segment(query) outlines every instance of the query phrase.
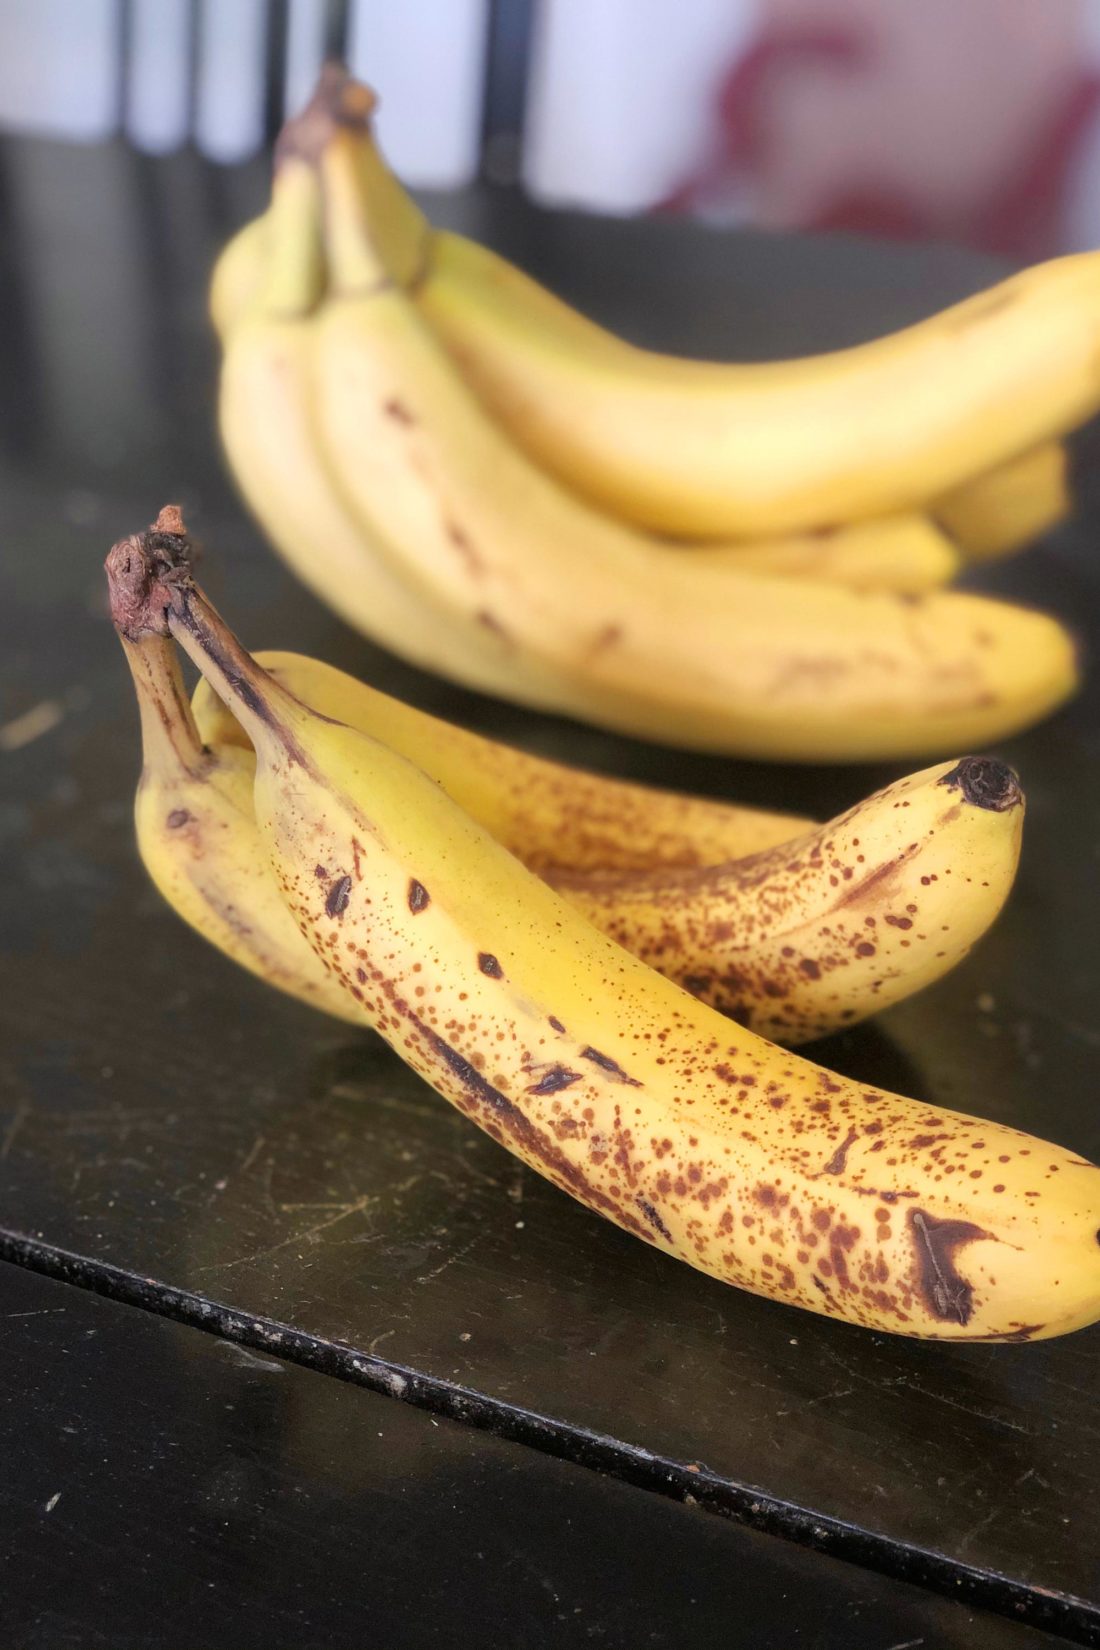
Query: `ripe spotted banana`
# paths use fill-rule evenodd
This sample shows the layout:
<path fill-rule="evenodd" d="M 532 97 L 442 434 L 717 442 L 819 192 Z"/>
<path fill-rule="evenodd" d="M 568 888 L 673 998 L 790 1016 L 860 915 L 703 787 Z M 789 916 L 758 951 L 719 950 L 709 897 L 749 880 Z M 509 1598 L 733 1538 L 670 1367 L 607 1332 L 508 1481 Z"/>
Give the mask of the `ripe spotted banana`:
<path fill-rule="evenodd" d="M 957 965 L 996 918 L 1012 885 L 1019 857 L 1024 812 L 1022 792 L 1011 770 L 993 759 L 971 757 L 914 775 L 866 799 L 834 821 L 794 833 L 795 820 L 620 784 L 526 756 L 418 712 L 319 662 L 283 654 L 258 654 L 257 663 L 310 708 L 376 738 L 415 763 L 500 842 L 559 889 L 595 926 L 692 993 L 772 1039 L 793 1045 L 856 1022 L 927 986 Z M 193 706 L 201 739 L 213 752 L 246 736 L 207 682 L 200 679 Z M 749 839 L 770 832 L 769 848 L 748 849 Z"/>
<path fill-rule="evenodd" d="M 133 636 L 167 627 L 239 717 L 257 752 L 255 815 L 277 884 L 309 943 L 402 1058 L 452 1103 L 552 1182 L 637 1236 L 730 1284 L 874 1329 L 934 1338 L 1020 1341 L 1062 1333 L 1100 1317 L 1100 1170 L 1062 1149 L 1005 1127 L 854 1084 L 734 1026 L 599 934 L 406 760 L 378 742 L 316 715 L 268 679 L 212 611 L 163 535 L 122 541 L 108 559 L 116 624 Z"/>
<path fill-rule="evenodd" d="M 323 662 L 292 653 L 264 652 L 255 657 L 278 683 L 315 710 L 381 740 L 421 768 L 526 865 L 538 871 L 651 871 L 659 867 L 705 866 L 752 855 L 805 834 L 814 824 L 804 817 L 715 801 L 590 773 L 490 740 L 412 707 Z M 204 679 L 199 680 L 192 706 L 200 740 L 208 747 L 248 743 L 241 727 Z"/>
<path fill-rule="evenodd" d="M 876 1013 L 942 977 L 961 961 L 998 915 L 1014 880 L 1022 838 L 1023 796 L 1013 771 L 992 758 L 969 757 L 926 770 L 887 787 L 805 837 L 736 862 L 696 869 L 607 874 L 553 873 L 550 880 L 592 924 L 685 989 L 771 1040 L 795 1045 Z"/>
<path fill-rule="evenodd" d="M 984 744 L 1042 717 L 1071 693 L 1077 680 L 1074 648 L 1064 629 L 1046 616 L 975 597 L 940 593 L 916 599 L 737 572 L 699 556 L 672 555 L 577 501 L 524 459 L 480 408 L 402 292 L 387 279 L 370 240 L 356 181 L 354 132 L 336 125 L 322 156 L 331 293 L 313 322 L 315 415 L 329 469 L 363 530 L 393 570 L 466 635 L 480 627 L 509 649 L 525 672 L 511 696 L 571 713 L 602 726 L 701 749 L 796 760 L 852 760 L 920 755 Z"/>

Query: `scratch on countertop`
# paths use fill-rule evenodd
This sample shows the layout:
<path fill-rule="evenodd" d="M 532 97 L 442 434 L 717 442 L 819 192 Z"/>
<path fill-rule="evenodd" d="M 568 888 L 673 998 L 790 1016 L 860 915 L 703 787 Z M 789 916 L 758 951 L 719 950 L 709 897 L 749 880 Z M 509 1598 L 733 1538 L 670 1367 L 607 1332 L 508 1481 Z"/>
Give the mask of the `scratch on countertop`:
<path fill-rule="evenodd" d="M 243 1256 L 213 1263 L 199 1270 L 206 1272 L 221 1272 L 256 1263 L 295 1245 L 315 1243 L 321 1235 L 342 1221 L 358 1213 L 362 1213 L 378 1200 L 375 1194 L 365 1194 L 352 1202 L 336 1206 L 336 1211 L 330 1217 L 289 1235 L 274 1244 Z M 298 1207 L 309 1207 L 309 1205 L 284 1205 L 281 1212 Z M 312 1206 L 333 1208 L 332 1204 Z"/>

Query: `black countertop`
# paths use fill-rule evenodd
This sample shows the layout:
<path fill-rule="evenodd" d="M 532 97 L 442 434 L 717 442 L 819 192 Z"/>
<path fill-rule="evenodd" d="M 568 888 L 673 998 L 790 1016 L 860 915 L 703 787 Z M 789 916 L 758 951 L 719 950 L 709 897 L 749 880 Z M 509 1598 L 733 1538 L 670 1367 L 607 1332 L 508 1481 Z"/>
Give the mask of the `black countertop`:
<path fill-rule="evenodd" d="M 214 423 L 216 353 L 204 317 L 204 284 L 217 244 L 262 198 L 261 169 L 221 172 L 198 162 L 9 140 L 0 149 L 0 329 L 7 366 L 0 401 L 0 729 L 37 709 L 39 735 L 0 756 L 0 1255 L 463 1422 L 485 1452 L 490 1431 L 634 1485 L 703 1505 L 767 1532 L 1089 1643 L 1100 1643 L 1100 1563 L 1092 1498 L 1100 1466 L 1100 1329 L 1024 1347 L 945 1346 L 880 1337 L 734 1292 L 634 1243 L 532 1175 L 428 1091 L 376 1038 L 328 1022 L 238 972 L 181 925 L 146 882 L 129 823 L 139 746 L 131 689 L 106 616 L 101 565 L 108 544 L 177 498 L 210 553 L 203 580 L 249 644 L 316 653 L 428 708 L 526 746 L 609 771 L 826 816 L 897 770 L 772 768 L 668 752 L 481 699 L 410 670 L 348 632 L 283 572 L 240 507 L 219 455 Z M 821 1062 L 899 1090 L 1001 1119 L 1100 1158 L 1100 1114 L 1093 1099 L 1098 966 L 1090 885 L 1100 847 L 1096 680 L 1067 712 L 1001 750 L 1019 768 L 1030 802 L 1020 883 L 996 931 L 961 969 L 920 998 L 812 1050 Z M 723 234 L 675 223 L 611 222 L 541 213 L 508 194 L 476 193 L 433 205 L 632 337 L 688 352 L 765 356 L 830 346 L 883 331 L 988 283 L 997 266 L 955 251 Z M 1081 513 L 1032 552 L 971 581 L 1051 607 L 1086 631 L 1100 629 L 1092 431 L 1076 442 Z M 340 1403 L 379 1404 L 340 1385 Z"/>

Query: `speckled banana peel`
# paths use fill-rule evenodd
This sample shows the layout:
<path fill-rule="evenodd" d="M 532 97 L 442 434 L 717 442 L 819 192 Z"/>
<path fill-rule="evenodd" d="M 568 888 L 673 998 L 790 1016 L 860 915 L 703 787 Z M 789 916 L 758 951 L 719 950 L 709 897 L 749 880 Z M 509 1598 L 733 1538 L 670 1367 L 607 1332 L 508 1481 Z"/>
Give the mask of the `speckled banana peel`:
<path fill-rule="evenodd" d="M 1024 813 L 1023 794 L 1013 771 L 997 759 L 970 756 L 916 773 L 872 795 L 851 810 L 799 839 L 740 861 L 696 869 L 604 874 L 553 873 L 550 880 L 593 925 L 691 993 L 773 1041 L 794 1045 L 855 1023 L 922 989 L 956 967 L 996 919 L 1012 887 L 1019 859 Z"/>
<path fill-rule="evenodd" d="M 216 615 L 186 572 L 184 541 L 172 559 L 162 516 L 158 541 L 124 539 L 107 558 L 115 623 L 128 635 L 167 628 L 239 717 L 257 753 L 254 811 L 275 879 L 302 932 L 393 1049 L 443 1096 L 553 1183 L 639 1238 L 728 1283 L 835 1318 L 905 1335 L 957 1340 L 1021 1341 L 1063 1333 L 1100 1317 L 1100 1170 L 1058 1147 L 1009 1129 L 849 1082 L 730 1024 L 596 931 L 412 765 L 380 743 L 312 713 L 265 676 Z"/>
<path fill-rule="evenodd" d="M 664 867 L 702 867 L 748 856 L 805 835 L 816 823 L 801 816 L 701 798 L 605 776 L 539 757 L 467 730 L 385 694 L 322 661 L 287 652 L 262 651 L 254 658 L 281 686 L 315 710 L 378 739 L 415 763 L 528 867 L 540 871 L 652 871 Z M 247 735 L 207 682 L 200 677 L 191 705 L 200 739 L 208 748 L 248 744 Z"/>
<path fill-rule="evenodd" d="M 255 657 L 277 682 L 315 710 L 381 740 L 416 764 L 508 849 L 547 879 L 599 929 L 689 991 L 770 1039 L 793 1045 L 853 1024 L 933 983 L 961 961 L 997 917 L 1016 877 L 1024 815 L 1024 796 L 1011 769 L 992 758 L 972 757 L 945 763 L 892 784 L 821 827 L 767 814 L 600 778 L 520 753 L 415 710 L 320 662 L 293 655 L 262 652 Z M 192 702 L 200 737 L 211 751 L 246 740 L 245 732 L 203 678 Z M 762 848 L 745 844 L 766 832 L 775 834 Z"/>
<path fill-rule="evenodd" d="M 206 748 L 193 721 L 180 674 L 176 647 L 166 637 L 150 633 L 130 637 L 119 633 L 136 690 L 142 733 L 142 767 L 134 813 L 139 854 L 154 885 L 182 919 L 238 964 L 276 988 L 343 1020 L 362 1023 L 355 1003 L 306 946 L 275 885 L 257 837 L 252 800 L 255 766 L 252 749 L 234 745 Z"/>

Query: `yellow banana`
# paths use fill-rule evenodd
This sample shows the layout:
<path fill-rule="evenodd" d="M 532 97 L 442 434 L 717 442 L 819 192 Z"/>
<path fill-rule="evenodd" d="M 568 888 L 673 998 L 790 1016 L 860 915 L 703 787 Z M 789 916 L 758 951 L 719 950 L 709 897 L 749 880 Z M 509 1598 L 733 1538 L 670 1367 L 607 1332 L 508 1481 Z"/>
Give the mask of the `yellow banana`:
<path fill-rule="evenodd" d="M 1043 265 L 901 333 L 853 350 L 758 366 L 677 360 L 636 349 L 584 318 L 496 253 L 449 231 L 433 230 L 382 160 L 369 126 L 373 95 L 329 65 L 312 102 L 313 154 L 321 149 L 326 109 L 357 130 L 356 165 L 374 239 L 391 278 L 406 284 L 465 375 L 537 460 L 626 519 L 683 537 L 773 536 L 926 505 L 944 493 L 959 494 L 960 521 L 973 526 L 976 554 L 996 554 L 1051 525 L 1065 512 L 1064 489 L 1050 438 L 1075 426 L 1100 406 L 1100 381 L 1089 365 L 1088 330 L 1100 266 L 1092 253 Z M 224 340 L 263 277 L 264 220 L 255 220 L 230 241 L 215 269 L 210 309 Z M 1046 455 L 1031 461 L 1030 443 L 1044 442 Z"/>
<path fill-rule="evenodd" d="M 382 645 L 395 646 L 413 663 L 457 678 L 476 688 L 510 693 L 527 668 L 504 639 L 489 626 L 474 622 L 467 632 L 438 617 L 425 593 L 416 591 L 375 552 L 370 540 L 345 508 L 317 450 L 309 395 L 311 335 L 307 316 L 324 289 L 319 226 L 320 196 L 315 170 L 307 160 L 289 150 L 281 159 L 265 224 L 267 255 L 263 278 L 244 316 L 237 318 L 229 334 L 219 387 L 219 422 L 227 456 L 243 494 L 274 545 L 306 583 L 349 622 Z"/>
<path fill-rule="evenodd" d="M 405 578 L 466 631 L 480 622 L 543 675 L 537 697 L 524 682 L 513 687 L 512 697 L 553 706 L 611 728 L 698 748 L 774 758 L 836 760 L 909 756 L 984 745 L 1041 717 L 1066 697 L 1077 683 L 1074 649 L 1063 628 L 1046 616 L 975 597 L 946 594 L 907 598 L 732 571 L 695 556 L 671 555 L 565 493 L 513 448 L 467 390 L 406 297 L 385 276 L 367 234 L 355 180 L 354 132 L 337 126 L 323 156 L 330 296 L 315 320 L 316 417 L 331 471 L 363 528 Z"/>
<path fill-rule="evenodd" d="M 233 334 L 247 320 L 274 323 L 262 332 L 252 331 L 224 369 L 222 430 L 238 479 L 258 516 L 291 564 L 316 590 L 324 580 L 327 558 L 317 546 L 323 524 L 340 510 L 330 502 L 324 517 L 318 512 L 312 542 L 300 530 L 301 506 L 285 510 L 274 495 L 268 449 L 279 448 L 282 464 L 290 460 L 289 418 L 278 420 L 283 433 L 255 429 L 256 406 L 270 395 L 273 360 L 284 364 L 297 335 L 291 318 L 306 310 L 320 294 L 322 279 L 314 256 L 295 265 L 285 248 L 317 246 L 317 232 L 287 234 L 270 212 L 246 225 L 227 245 L 216 264 L 210 291 L 210 314 L 228 354 L 233 348 Z M 910 514 L 839 527 L 826 533 L 794 535 L 705 549 L 714 558 L 728 557 L 729 566 L 787 576 L 808 576 L 862 589 L 891 589 L 914 594 L 949 582 L 958 573 L 959 555 L 945 534 L 926 517 Z M 371 608 L 369 634 L 385 642 L 388 620 L 410 618 L 392 605 Z M 333 604 L 362 628 L 361 605 L 353 594 L 336 597 Z M 330 524 L 321 543 L 339 546 L 352 535 L 346 523 Z M 279 277 L 272 281 L 271 266 L 282 245 Z M 437 648 L 438 634 L 430 625 L 432 648 Z M 364 560 L 369 558 L 369 544 L 362 544 Z M 309 188 L 298 181 L 290 187 Z"/>
<path fill-rule="evenodd" d="M 267 215 L 263 214 L 247 223 L 231 237 L 218 256 L 212 273 L 208 301 L 210 318 L 223 346 L 228 345 L 231 334 L 253 306 L 264 285 L 270 251 L 271 237 Z"/>
<path fill-rule="evenodd" d="M 793 816 L 770 816 L 600 778 L 495 744 L 391 699 L 321 663 L 292 655 L 259 653 L 254 657 L 275 682 L 318 712 L 372 736 L 413 762 L 510 851 L 548 880 L 599 929 L 694 994 L 771 1039 L 794 1045 L 854 1023 L 935 982 L 961 961 L 998 915 L 1015 878 L 1024 815 L 1022 791 L 1010 769 L 990 758 L 968 757 L 910 777 L 868 798 L 834 821 L 793 834 Z M 211 756 L 248 739 L 204 678 L 192 703 L 198 734 Z M 749 852 L 746 843 L 766 836 L 777 846 Z M 216 945 L 217 912 L 207 925 Z"/>
<path fill-rule="evenodd" d="M 135 805 L 135 823 L 139 852 L 154 884 L 182 918 L 237 963 L 278 988 L 344 1020 L 360 1021 L 353 1002 L 310 951 L 280 898 L 257 839 L 252 798 L 255 764 L 251 749 L 223 745 L 213 752 L 204 748 L 190 714 L 173 645 L 164 637 L 146 633 L 133 638 L 119 633 L 136 688 L 142 729 L 143 767 Z"/>
<path fill-rule="evenodd" d="M 724 566 L 731 570 L 807 578 L 867 590 L 894 591 L 903 594 L 919 594 L 950 583 L 960 569 L 960 553 L 945 533 L 924 515 L 906 514 L 847 524 L 827 531 L 719 546 L 693 546 L 690 553 L 699 565 Z"/>
<path fill-rule="evenodd" d="M 432 716 L 383 693 L 321 661 L 285 652 L 260 652 L 255 658 L 280 685 L 317 711 L 383 741 L 435 779 L 451 797 L 533 870 L 650 871 L 658 867 L 704 866 L 745 857 L 804 835 L 814 824 L 803 817 L 701 798 L 591 773 L 504 745 Z M 200 740 L 209 747 L 248 743 L 241 727 L 204 679 L 199 679 L 192 706 Z"/>
<path fill-rule="evenodd" d="M 932 1338 L 1020 1341 L 1063 1333 L 1100 1317 L 1100 1171 L 1068 1152 L 1011 1129 L 854 1084 L 736 1027 L 600 935 L 453 803 L 437 785 L 386 746 L 311 712 L 264 675 L 214 613 L 187 574 L 182 545 L 168 566 L 141 538 L 120 542 L 108 559 L 115 622 L 130 633 L 167 627 L 239 717 L 257 752 L 255 815 L 275 878 L 304 935 L 392 1047 L 440 1093 L 521 1158 L 592 1209 L 668 1253 L 741 1288 L 876 1329 Z"/>
<path fill-rule="evenodd" d="M 574 312 L 497 254 L 457 236 L 438 234 L 416 293 L 418 306 L 478 393 L 535 460 L 605 508 L 647 527 L 697 537 L 777 533 L 915 507 L 1082 423 L 1100 407 L 1096 341 L 1100 326 L 1100 255 L 1086 252 L 1033 267 L 913 327 L 856 348 L 794 361 L 744 365 L 701 363 L 658 356 L 622 341 Z"/>
<path fill-rule="evenodd" d="M 419 767 L 512 853 L 547 879 L 600 930 L 702 999 L 772 1039 L 793 1045 L 864 1019 L 940 978 L 961 961 L 998 915 L 1016 876 L 1024 816 L 1023 795 L 1012 770 L 990 758 L 967 757 L 903 779 L 822 826 L 601 778 L 502 746 L 411 708 L 320 662 L 288 654 L 257 653 L 256 660 L 276 682 L 314 710 L 378 739 Z M 247 739 L 238 722 L 201 677 L 192 704 L 200 739 L 213 752 Z"/>
<path fill-rule="evenodd" d="M 1023 826 L 1023 796 L 1013 771 L 992 758 L 969 757 L 925 770 L 887 787 L 806 836 L 737 862 L 690 870 L 592 874 L 553 872 L 549 880 L 593 925 L 696 996 L 773 1041 L 798 1044 L 876 1013 L 942 977 L 962 960 L 1000 912 L 1015 877 Z"/>
<path fill-rule="evenodd" d="M 1060 442 L 1047 442 L 1020 456 L 1016 460 L 941 497 L 932 506 L 933 513 L 972 559 L 989 559 L 1011 551 L 1060 523 L 1070 512 L 1072 505 L 1069 487 L 1068 454 Z"/>

